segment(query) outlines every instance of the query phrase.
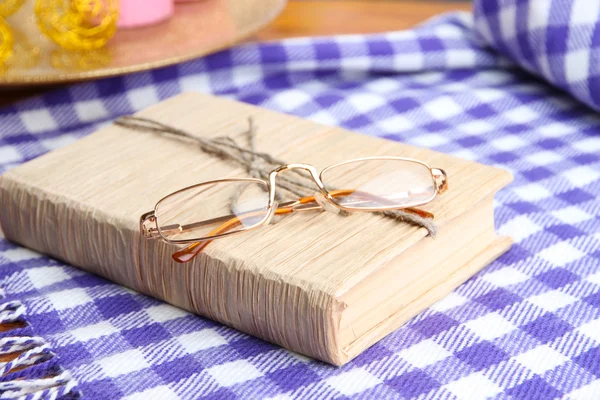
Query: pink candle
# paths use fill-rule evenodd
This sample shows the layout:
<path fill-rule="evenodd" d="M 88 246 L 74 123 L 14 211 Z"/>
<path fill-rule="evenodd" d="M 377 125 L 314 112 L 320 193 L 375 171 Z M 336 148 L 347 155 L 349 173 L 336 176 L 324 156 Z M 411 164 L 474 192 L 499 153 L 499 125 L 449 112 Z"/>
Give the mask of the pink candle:
<path fill-rule="evenodd" d="M 119 27 L 124 28 L 129 28 L 155 24 L 168 18 L 173 14 L 174 6 L 174 0 L 120 0 L 120 14 L 118 24 Z"/>

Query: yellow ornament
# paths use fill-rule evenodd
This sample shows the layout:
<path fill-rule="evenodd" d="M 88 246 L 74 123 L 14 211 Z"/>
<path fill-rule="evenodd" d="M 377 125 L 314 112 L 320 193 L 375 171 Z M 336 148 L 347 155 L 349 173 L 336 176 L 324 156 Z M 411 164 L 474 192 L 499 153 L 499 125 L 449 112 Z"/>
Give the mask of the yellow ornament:
<path fill-rule="evenodd" d="M 39 47 L 35 45 L 29 40 L 28 36 L 17 28 L 13 26 L 11 27 L 13 38 L 12 53 L 9 59 L 4 63 L 4 67 L 11 69 L 15 72 L 24 71 L 28 69 L 34 68 L 39 64 L 41 57 L 41 51 Z"/>
<path fill-rule="evenodd" d="M 111 59 L 111 55 L 108 48 L 104 48 L 100 49 L 87 51 L 77 51 L 62 49 L 57 49 L 52 52 L 51 57 L 51 63 L 54 68 L 69 71 L 85 71 L 100 68 L 110 64 Z"/>
<path fill-rule="evenodd" d="M 24 1 L 25 0 L 0 0 L 0 16 L 5 17 L 7 17 L 13 14 L 23 5 Z"/>
<path fill-rule="evenodd" d="M 41 31 L 53 41 L 63 48 L 70 50 L 90 50 L 102 48 L 116 32 L 118 16 L 118 0 L 36 0 L 35 12 L 38 25 Z"/>
<path fill-rule="evenodd" d="M 13 51 L 14 39 L 12 32 L 9 26 L 4 19 L 0 16 L 0 65 L 4 64 L 12 55 Z"/>

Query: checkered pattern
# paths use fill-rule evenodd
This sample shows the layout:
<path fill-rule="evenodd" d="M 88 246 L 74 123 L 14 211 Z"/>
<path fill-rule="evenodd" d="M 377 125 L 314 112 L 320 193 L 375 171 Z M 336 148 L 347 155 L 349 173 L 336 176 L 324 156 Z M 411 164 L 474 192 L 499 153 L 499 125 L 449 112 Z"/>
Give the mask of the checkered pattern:
<path fill-rule="evenodd" d="M 569 92 L 575 97 L 594 108 L 600 111 L 600 0 L 477 0 L 475 4 L 475 15 L 476 29 L 489 44 L 503 54 L 508 56 L 530 71 L 544 78 L 556 86 Z"/>
<path fill-rule="evenodd" d="M 210 92 L 328 124 L 335 124 L 370 135 L 406 142 L 508 169 L 515 175 L 515 182 L 497 195 L 495 206 L 497 229 L 517 241 L 511 250 L 459 288 L 341 369 L 310 360 L 213 322 L 182 311 L 0 239 L 0 274 L 9 300 L 23 300 L 28 310 L 27 318 L 37 334 L 48 341 L 87 398 L 170 399 L 211 398 L 267 398 L 458 399 L 499 398 L 547 399 L 564 396 L 573 399 L 597 399 L 600 385 L 600 117 L 555 88 L 535 79 L 478 43 L 470 14 L 456 14 L 439 18 L 415 30 L 378 35 L 306 39 L 243 46 L 177 66 L 69 87 L 0 111 L 0 168 L 4 171 L 45 152 L 67 144 L 121 115 L 130 113 L 185 90 Z"/>

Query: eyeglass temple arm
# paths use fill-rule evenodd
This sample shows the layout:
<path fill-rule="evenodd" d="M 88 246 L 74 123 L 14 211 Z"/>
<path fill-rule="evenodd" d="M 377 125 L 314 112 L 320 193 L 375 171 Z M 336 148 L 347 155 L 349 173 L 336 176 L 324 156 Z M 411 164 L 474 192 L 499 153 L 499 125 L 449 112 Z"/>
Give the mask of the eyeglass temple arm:
<path fill-rule="evenodd" d="M 200 242 L 196 242 L 172 254 L 172 258 L 179 263 L 184 263 L 190 261 L 195 257 L 209 244 L 215 239 Z M 257 213 L 251 213 L 251 215 L 246 215 L 239 217 L 233 217 L 223 224 L 208 233 L 207 236 L 214 236 L 222 234 L 242 223 L 245 218 L 256 216 Z M 275 211 L 275 215 L 280 215 L 292 212 L 294 210 L 287 208 L 277 208 Z"/>
<path fill-rule="evenodd" d="M 315 196 L 309 196 L 298 199 L 299 200 L 281 204 L 275 211 L 274 215 L 282 215 L 298 211 L 305 211 L 323 208 L 316 202 Z M 179 263 L 184 263 L 190 261 L 202 251 L 212 240 L 197 242 L 191 244 L 172 254 L 172 258 Z M 237 217 L 228 216 L 224 218 L 231 218 L 222 225 L 209 232 L 207 236 L 214 236 L 222 234 L 242 223 L 245 218 L 256 216 L 256 212 Z M 402 210 L 414 214 L 424 218 L 434 218 L 433 214 L 426 211 L 415 208 L 407 208 Z M 334 190 L 329 193 L 333 197 L 337 197 L 346 196 L 357 192 L 353 190 Z M 311 206 L 310 203 L 317 203 Z M 219 220 L 225 217 L 220 217 Z"/>
<path fill-rule="evenodd" d="M 161 233 L 164 235 L 181 233 L 205 226 L 224 221 L 226 222 L 235 217 L 235 215 L 231 214 L 195 223 L 185 224 L 187 225 L 173 224 L 161 227 Z M 146 222 L 151 223 L 155 223 L 153 211 L 141 216 L 141 231 L 144 237 L 151 239 L 159 238 L 160 236 L 156 227 L 148 227 L 144 225 Z"/>

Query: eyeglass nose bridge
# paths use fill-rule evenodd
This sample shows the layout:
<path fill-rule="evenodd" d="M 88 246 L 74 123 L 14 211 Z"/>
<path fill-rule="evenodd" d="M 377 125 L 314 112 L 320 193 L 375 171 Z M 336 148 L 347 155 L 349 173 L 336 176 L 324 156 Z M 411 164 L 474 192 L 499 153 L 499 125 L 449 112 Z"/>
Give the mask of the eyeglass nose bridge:
<path fill-rule="evenodd" d="M 308 171 L 311 176 L 317 185 L 321 188 L 323 187 L 322 182 L 321 182 L 316 169 L 314 166 L 307 164 L 286 164 L 272 171 L 269 176 L 270 185 L 274 186 L 277 175 L 282 172 L 289 170 L 298 169 Z"/>
<path fill-rule="evenodd" d="M 315 167 L 309 164 L 295 163 L 293 164 L 286 164 L 279 167 L 271 172 L 270 175 L 276 175 L 283 171 L 295 169 L 301 169 L 309 171 L 312 175 L 317 175 L 317 171 Z"/>
<path fill-rule="evenodd" d="M 276 181 L 277 175 L 284 171 L 291 170 L 295 169 L 304 170 L 308 172 L 320 191 L 324 194 L 327 194 L 324 186 L 315 167 L 309 164 L 294 163 L 296 164 L 289 164 L 283 165 L 278 168 L 274 170 L 269 174 L 270 192 L 270 197 L 269 201 L 271 207 L 274 203 L 275 199 Z"/>

